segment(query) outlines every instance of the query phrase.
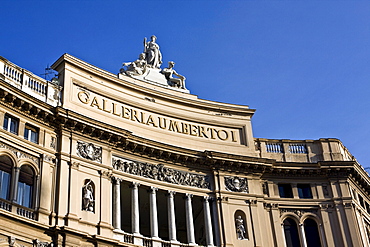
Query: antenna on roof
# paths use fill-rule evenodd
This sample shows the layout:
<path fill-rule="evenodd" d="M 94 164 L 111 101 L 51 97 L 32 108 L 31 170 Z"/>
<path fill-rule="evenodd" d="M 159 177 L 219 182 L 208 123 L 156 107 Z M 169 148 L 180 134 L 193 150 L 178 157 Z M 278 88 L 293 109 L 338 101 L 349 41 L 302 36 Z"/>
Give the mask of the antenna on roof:
<path fill-rule="evenodd" d="M 41 74 L 41 76 L 43 76 L 45 80 L 51 81 L 53 78 L 57 77 L 57 75 L 53 69 L 49 66 L 49 63 L 45 69 L 45 73 Z"/>

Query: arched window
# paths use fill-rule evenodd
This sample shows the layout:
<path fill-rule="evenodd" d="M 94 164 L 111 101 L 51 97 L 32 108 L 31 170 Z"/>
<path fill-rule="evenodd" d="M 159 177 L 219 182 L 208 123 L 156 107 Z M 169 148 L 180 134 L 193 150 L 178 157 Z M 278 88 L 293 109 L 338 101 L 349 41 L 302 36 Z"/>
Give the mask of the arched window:
<path fill-rule="evenodd" d="M 288 218 L 283 221 L 284 230 L 285 238 L 287 247 L 299 247 L 301 246 L 299 236 L 297 225 L 297 224 L 293 219 L 289 218 Z"/>
<path fill-rule="evenodd" d="M 8 157 L 4 156 L 0 156 L 0 198 L 8 200 L 10 200 L 10 185 L 11 181 L 12 167 L 13 165 L 11 161 Z"/>
<path fill-rule="evenodd" d="M 246 219 L 245 214 L 243 211 L 239 210 L 237 210 L 234 215 L 235 227 L 237 238 L 239 240 L 249 239 L 248 238 L 248 234 L 246 226 Z"/>
<path fill-rule="evenodd" d="M 309 218 L 304 221 L 304 228 L 307 244 L 308 247 L 321 247 L 321 243 L 319 233 L 317 223 L 314 221 L 316 220 L 310 219 Z"/>
<path fill-rule="evenodd" d="M 18 182 L 18 186 L 17 203 L 20 205 L 30 208 L 33 206 L 32 197 L 33 197 L 34 179 L 34 172 L 30 165 L 23 165 L 20 170 L 19 178 Z"/>

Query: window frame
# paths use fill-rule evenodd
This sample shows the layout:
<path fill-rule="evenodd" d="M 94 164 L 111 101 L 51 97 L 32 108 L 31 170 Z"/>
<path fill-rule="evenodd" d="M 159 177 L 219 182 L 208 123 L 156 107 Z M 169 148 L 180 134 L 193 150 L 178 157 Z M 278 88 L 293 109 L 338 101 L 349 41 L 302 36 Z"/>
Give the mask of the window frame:
<path fill-rule="evenodd" d="M 311 189 L 311 184 L 306 184 L 302 183 L 304 184 L 297 184 L 298 195 L 300 199 L 313 199 L 312 188 Z"/>
<path fill-rule="evenodd" d="M 17 118 L 7 113 L 4 115 L 3 128 L 3 129 L 13 134 L 18 135 L 19 131 L 19 118 Z M 15 125 L 15 130 L 13 131 L 11 127 L 12 127 L 12 123 L 16 124 Z"/>
<path fill-rule="evenodd" d="M 38 128 L 27 123 L 25 124 L 24 133 L 24 139 L 25 139 L 31 142 L 38 144 L 39 142 L 39 128 Z M 32 140 L 32 133 L 34 133 L 36 138 L 36 140 Z"/>
<path fill-rule="evenodd" d="M 287 183 L 279 183 L 278 185 L 278 189 L 280 198 L 294 198 L 293 191 L 291 184 Z"/>

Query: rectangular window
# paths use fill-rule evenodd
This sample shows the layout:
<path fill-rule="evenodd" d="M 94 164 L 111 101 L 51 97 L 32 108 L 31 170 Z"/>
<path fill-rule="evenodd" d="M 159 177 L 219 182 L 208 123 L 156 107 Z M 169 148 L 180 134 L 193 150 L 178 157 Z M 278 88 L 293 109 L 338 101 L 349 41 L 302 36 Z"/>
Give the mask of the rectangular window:
<path fill-rule="evenodd" d="M 278 185 L 279 193 L 281 198 L 293 198 L 292 188 L 290 184 L 280 184 Z"/>
<path fill-rule="evenodd" d="M 7 114 L 5 114 L 3 128 L 8 131 L 14 134 L 18 134 L 18 130 L 19 120 L 16 118 Z"/>
<path fill-rule="evenodd" d="M 297 184 L 299 198 L 307 199 L 311 199 L 313 198 L 311 190 L 311 188 L 310 184 Z"/>
<path fill-rule="evenodd" d="M 38 139 L 39 133 L 38 129 L 34 127 L 27 124 L 26 124 L 24 133 L 24 137 L 25 139 L 35 143 L 38 143 Z"/>

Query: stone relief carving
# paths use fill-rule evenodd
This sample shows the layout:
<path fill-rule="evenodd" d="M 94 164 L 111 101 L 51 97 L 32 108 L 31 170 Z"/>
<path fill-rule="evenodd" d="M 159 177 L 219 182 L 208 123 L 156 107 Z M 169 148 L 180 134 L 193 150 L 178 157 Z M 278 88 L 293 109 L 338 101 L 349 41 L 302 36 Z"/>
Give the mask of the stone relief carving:
<path fill-rule="evenodd" d="M 36 157 L 25 153 L 17 149 L 7 145 L 3 143 L 0 143 L 0 148 L 8 149 L 10 151 L 18 157 L 16 158 L 25 158 L 29 159 L 33 161 L 37 164 L 39 164 L 39 158 Z"/>
<path fill-rule="evenodd" d="M 249 190 L 247 180 L 246 178 L 243 178 L 235 176 L 233 177 L 225 177 L 225 186 L 228 191 L 238 192 L 242 192 L 249 193 Z"/>
<path fill-rule="evenodd" d="M 146 163 L 134 162 L 122 159 L 117 157 L 113 157 L 112 162 L 114 169 L 125 172 L 131 174 L 140 176 L 152 179 L 166 182 L 176 184 L 208 189 L 210 189 L 210 184 L 208 181 L 208 176 L 201 175 L 177 170 L 170 168 L 165 167 L 162 164 L 156 165 Z"/>
<path fill-rule="evenodd" d="M 37 239 L 33 241 L 33 246 L 36 247 L 53 247 L 53 243 L 39 241 L 38 239 Z"/>
<path fill-rule="evenodd" d="M 281 208 L 280 211 L 280 216 L 281 216 L 285 213 L 292 213 L 296 214 L 300 219 L 305 213 L 310 213 L 317 214 L 317 210 L 315 209 L 291 209 Z"/>
<path fill-rule="evenodd" d="M 236 231 L 238 240 L 242 240 L 245 239 L 245 229 L 244 222 L 241 216 L 240 215 L 235 219 Z"/>
<path fill-rule="evenodd" d="M 89 179 L 83 187 L 83 204 L 82 209 L 86 211 L 93 212 L 94 212 L 94 193 L 92 184 L 93 182 Z"/>
<path fill-rule="evenodd" d="M 78 156 L 83 158 L 88 159 L 101 163 L 102 161 L 102 147 L 97 147 L 93 144 L 92 143 L 88 143 L 81 141 L 77 141 L 77 154 Z"/>

